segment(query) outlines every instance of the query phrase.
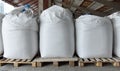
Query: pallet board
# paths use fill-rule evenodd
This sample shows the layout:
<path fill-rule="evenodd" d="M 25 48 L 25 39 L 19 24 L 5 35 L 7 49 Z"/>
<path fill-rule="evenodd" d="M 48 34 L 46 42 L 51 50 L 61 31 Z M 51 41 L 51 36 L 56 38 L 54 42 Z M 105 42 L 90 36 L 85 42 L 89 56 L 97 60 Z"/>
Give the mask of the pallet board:
<path fill-rule="evenodd" d="M 101 67 L 103 66 L 103 64 L 109 63 L 116 67 L 119 67 L 120 65 L 120 58 L 115 57 L 113 58 L 79 58 L 75 57 L 71 58 L 73 57 L 69 58 L 62 58 L 56 57 L 58 58 L 54 57 L 56 58 L 43 58 L 37 57 L 33 60 L 25 59 L 12 59 L 4 58 L 0 59 L 0 66 L 2 66 L 4 64 L 13 64 L 15 68 L 16 67 L 17 67 L 21 64 L 26 65 L 24 64 L 29 64 L 33 66 L 31 67 L 39 67 L 37 66 L 41 67 L 42 65 L 42 63 L 52 62 L 54 66 L 57 66 L 58 68 L 59 64 L 60 63 L 65 62 L 69 62 L 70 67 L 71 66 L 75 66 L 75 62 L 78 62 L 78 65 L 81 67 L 85 66 L 85 64 L 90 64 L 91 63 L 96 65 L 94 66 Z"/>
<path fill-rule="evenodd" d="M 0 59 L 0 66 L 2 66 L 4 64 L 13 64 L 15 68 L 16 67 L 17 67 L 21 64 L 31 64 L 33 66 L 31 67 L 36 67 L 36 63 L 34 62 L 31 61 L 33 60 L 25 59 L 14 59 L 2 58 L 4 59 Z"/>
<path fill-rule="evenodd" d="M 98 67 L 102 67 L 104 65 L 102 64 L 109 63 L 113 64 L 113 66 L 118 67 L 120 66 L 120 58 L 79 58 L 79 60 L 78 64 L 81 68 L 82 67 L 86 64 L 90 64 L 90 63 L 94 64 Z"/>
<path fill-rule="evenodd" d="M 78 61 L 78 58 L 77 57 L 71 58 L 73 57 L 69 58 L 58 58 L 60 57 L 56 58 L 41 58 L 37 57 L 39 58 L 35 58 L 33 62 L 36 62 L 37 64 L 37 66 L 41 67 L 42 65 L 42 63 L 49 62 L 53 62 L 54 67 L 55 66 L 59 66 L 59 63 L 62 62 L 69 62 L 70 67 L 71 66 L 74 66 L 76 61 Z"/>

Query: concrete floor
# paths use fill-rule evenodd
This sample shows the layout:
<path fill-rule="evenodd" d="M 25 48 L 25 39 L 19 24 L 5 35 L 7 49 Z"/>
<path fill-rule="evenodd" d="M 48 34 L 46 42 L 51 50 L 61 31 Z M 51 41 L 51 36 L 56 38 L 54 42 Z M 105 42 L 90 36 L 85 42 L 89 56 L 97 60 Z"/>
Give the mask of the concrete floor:
<path fill-rule="evenodd" d="M 71 67 L 67 65 L 63 65 L 59 67 L 55 67 L 51 65 L 43 66 L 44 67 L 40 67 L 34 68 L 30 66 L 32 65 L 24 65 L 17 67 L 19 68 L 12 67 L 14 66 L 10 64 L 6 64 L 8 65 L 5 65 L 1 67 L 0 66 L 0 71 L 120 71 L 120 67 L 113 67 L 113 66 L 109 64 L 110 65 L 106 65 L 103 67 L 95 67 L 94 65 L 84 66 L 86 67 L 82 67 L 74 66 L 76 67 Z"/>

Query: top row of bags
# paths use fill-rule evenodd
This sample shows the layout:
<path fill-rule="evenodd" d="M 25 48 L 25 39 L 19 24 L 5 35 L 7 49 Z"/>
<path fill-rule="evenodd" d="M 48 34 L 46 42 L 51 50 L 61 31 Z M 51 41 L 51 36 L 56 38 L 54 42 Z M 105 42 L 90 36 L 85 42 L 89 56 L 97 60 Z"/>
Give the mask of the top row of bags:
<path fill-rule="evenodd" d="M 102 17 L 91 15 L 83 15 L 76 19 L 75 24 L 75 28 L 74 26 L 74 22 L 72 14 L 68 9 L 65 9 L 61 7 L 55 5 L 43 11 L 40 16 L 39 39 L 39 50 L 42 58 L 43 57 L 73 57 L 76 48 L 77 55 L 82 58 L 99 58 L 103 57 L 107 58 L 111 58 L 113 51 L 116 56 L 120 57 L 120 46 L 119 41 L 120 43 L 120 39 L 119 34 L 120 36 L 119 30 L 120 16 L 119 12 L 113 14 L 108 17 Z M 3 42 L 4 48 L 4 57 L 8 58 L 21 59 L 32 59 L 38 52 L 38 25 L 35 18 L 33 17 L 33 13 L 31 9 L 29 9 L 23 12 L 19 12 L 20 10 L 21 9 L 25 7 L 20 7 L 19 11 L 18 12 L 13 14 L 13 12 L 17 12 L 15 10 L 10 13 L 3 18 L 2 31 Z M 3 52 L 3 48 L 1 45 L 0 50 L 2 50 L 1 53 Z M 114 33 L 114 37 L 113 39 L 113 35 Z M 114 51 L 113 48 L 113 46 L 114 47 Z M 114 28 L 114 32 L 113 30 Z M 114 46 L 113 45 L 114 42 Z"/>

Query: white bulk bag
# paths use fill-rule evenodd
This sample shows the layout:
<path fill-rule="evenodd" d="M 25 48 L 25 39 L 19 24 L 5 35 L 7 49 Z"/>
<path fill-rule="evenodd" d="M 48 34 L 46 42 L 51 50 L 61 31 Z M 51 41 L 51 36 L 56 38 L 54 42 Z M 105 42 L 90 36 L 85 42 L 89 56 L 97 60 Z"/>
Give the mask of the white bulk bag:
<path fill-rule="evenodd" d="M 2 54 L 4 50 L 3 51 L 3 46 L 2 33 L 2 20 L 4 16 L 4 15 L 0 13 L 0 56 Z"/>
<path fill-rule="evenodd" d="M 115 13 L 114 13 L 109 16 L 109 17 L 112 21 L 114 30 L 114 47 L 113 45 L 114 49 L 114 54 L 119 57 L 120 57 L 120 11 Z"/>
<path fill-rule="evenodd" d="M 65 9 L 56 5 L 53 6 L 43 11 L 41 15 L 40 16 L 40 22 L 41 20 L 40 27 L 40 47 L 41 57 L 72 57 L 74 53 L 74 26 L 71 12 L 67 9 Z"/>
<path fill-rule="evenodd" d="M 36 22 L 36 20 L 37 19 L 33 18 L 33 15 L 32 10 L 29 9 L 29 10 L 15 14 L 9 13 L 11 14 L 6 15 L 3 20 L 2 33 L 3 37 L 4 49 L 4 57 L 8 58 L 21 59 L 31 59 L 37 54 L 38 48 L 38 26 Z"/>
<path fill-rule="evenodd" d="M 76 37 L 77 35 L 76 40 L 77 40 L 76 42 L 77 46 L 76 50 L 79 57 L 84 58 L 92 58 L 96 57 L 94 58 L 105 57 L 112 57 L 112 40 L 113 34 L 111 21 L 108 18 L 95 16 L 93 15 L 84 15 L 80 16 L 80 17 L 76 19 Z"/>

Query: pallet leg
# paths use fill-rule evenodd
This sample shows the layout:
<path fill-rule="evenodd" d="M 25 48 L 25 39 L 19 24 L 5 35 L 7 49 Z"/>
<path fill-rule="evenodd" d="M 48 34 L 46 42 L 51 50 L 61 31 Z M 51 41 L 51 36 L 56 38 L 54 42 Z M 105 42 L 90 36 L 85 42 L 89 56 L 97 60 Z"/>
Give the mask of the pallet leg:
<path fill-rule="evenodd" d="M 14 67 L 18 67 L 20 65 L 18 63 L 14 63 Z"/>
<path fill-rule="evenodd" d="M 2 63 L 0 63 L 0 66 L 2 66 Z"/>
<path fill-rule="evenodd" d="M 102 67 L 102 62 L 97 62 L 96 65 L 98 67 Z"/>
<path fill-rule="evenodd" d="M 120 63 L 119 62 L 115 62 L 114 61 L 113 66 L 118 67 L 120 66 Z"/>
<path fill-rule="evenodd" d="M 57 67 L 59 66 L 59 64 L 56 60 L 56 62 L 53 62 L 53 65 Z"/>
<path fill-rule="evenodd" d="M 72 67 L 76 66 L 75 65 L 74 61 L 69 61 L 69 65 Z"/>
<path fill-rule="evenodd" d="M 81 67 L 85 66 L 84 65 L 84 63 L 83 62 L 79 62 L 78 66 L 79 65 Z"/>
<path fill-rule="evenodd" d="M 32 62 L 32 67 L 37 67 L 36 64 L 36 62 Z"/>
<path fill-rule="evenodd" d="M 37 67 L 42 67 L 42 63 L 41 62 L 37 62 Z"/>

